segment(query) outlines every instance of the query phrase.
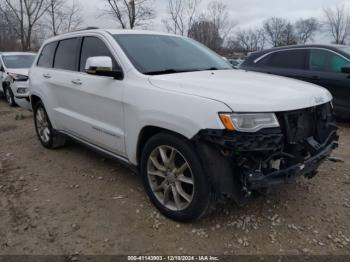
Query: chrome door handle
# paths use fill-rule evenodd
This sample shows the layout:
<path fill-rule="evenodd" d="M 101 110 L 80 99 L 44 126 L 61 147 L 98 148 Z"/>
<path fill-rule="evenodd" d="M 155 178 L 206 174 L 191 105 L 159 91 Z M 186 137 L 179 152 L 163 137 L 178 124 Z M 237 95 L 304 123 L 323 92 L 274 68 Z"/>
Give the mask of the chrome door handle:
<path fill-rule="evenodd" d="M 47 79 L 49 79 L 53 77 L 51 75 L 47 73 L 48 74 L 43 74 L 43 77 Z"/>
<path fill-rule="evenodd" d="M 72 80 L 71 82 L 76 85 L 82 85 L 82 81 L 79 79 L 75 79 L 77 80 Z"/>

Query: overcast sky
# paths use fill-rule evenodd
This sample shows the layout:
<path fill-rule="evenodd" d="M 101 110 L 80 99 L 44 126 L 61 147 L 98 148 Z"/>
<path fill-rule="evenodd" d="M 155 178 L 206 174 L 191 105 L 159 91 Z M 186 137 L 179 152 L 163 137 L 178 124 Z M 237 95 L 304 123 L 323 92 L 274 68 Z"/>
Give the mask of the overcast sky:
<path fill-rule="evenodd" d="M 311 17 L 322 18 L 324 8 L 330 7 L 334 7 L 337 5 L 342 5 L 347 6 L 350 10 L 350 0 L 221 0 L 228 5 L 228 10 L 233 20 L 238 23 L 237 27 L 251 27 L 262 24 L 261 22 L 270 17 L 274 16 L 283 17 L 293 21 L 302 18 Z M 117 28 L 119 25 L 108 17 L 98 17 L 99 12 L 104 6 L 105 0 L 80 0 L 81 3 L 84 9 L 84 15 L 86 26 L 93 26 L 113 28 Z M 166 17 L 167 0 L 153 0 L 155 8 L 157 12 L 157 18 L 149 29 L 158 30 L 165 30 L 161 22 L 162 18 Z M 202 0 L 202 1 L 199 11 L 204 11 L 210 0 Z M 329 39 L 322 37 L 316 40 L 318 41 L 327 42 Z"/>

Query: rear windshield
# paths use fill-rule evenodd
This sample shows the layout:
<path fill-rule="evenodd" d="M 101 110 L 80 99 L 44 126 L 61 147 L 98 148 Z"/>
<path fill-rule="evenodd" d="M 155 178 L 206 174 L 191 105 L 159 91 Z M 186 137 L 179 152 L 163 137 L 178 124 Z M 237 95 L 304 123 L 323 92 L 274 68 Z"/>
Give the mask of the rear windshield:
<path fill-rule="evenodd" d="M 30 68 L 32 65 L 34 61 L 35 57 L 35 55 L 5 55 L 7 56 L 3 56 L 3 61 L 6 67 L 6 68 L 13 69 L 21 69 Z"/>

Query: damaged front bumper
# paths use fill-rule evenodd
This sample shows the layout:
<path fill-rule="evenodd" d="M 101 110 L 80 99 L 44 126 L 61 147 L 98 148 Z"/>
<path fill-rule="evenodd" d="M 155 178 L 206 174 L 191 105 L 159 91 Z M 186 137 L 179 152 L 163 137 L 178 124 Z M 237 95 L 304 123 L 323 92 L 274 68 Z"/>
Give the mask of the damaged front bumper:
<path fill-rule="evenodd" d="M 224 130 L 202 130 L 196 137 L 197 144 L 207 144 L 201 147 L 202 154 L 209 164 L 216 190 L 223 194 L 242 193 L 248 195 L 253 191 L 284 183 L 293 178 L 300 176 L 311 178 L 315 176 L 318 168 L 330 155 L 333 150 L 338 147 L 339 139 L 330 103 L 321 106 L 290 112 L 276 113 L 280 123 L 280 128 L 267 129 L 254 133 L 229 132 Z M 230 163 L 231 167 L 223 167 L 224 163 L 223 158 Z M 217 181 L 216 175 L 225 182 Z M 226 183 L 231 183 L 231 191 Z M 218 174 L 218 172 L 226 172 L 226 174 Z M 219 152 L 213 158 L 214 152 Z M 220 166 L 216 165 L 216 161 Z"/>

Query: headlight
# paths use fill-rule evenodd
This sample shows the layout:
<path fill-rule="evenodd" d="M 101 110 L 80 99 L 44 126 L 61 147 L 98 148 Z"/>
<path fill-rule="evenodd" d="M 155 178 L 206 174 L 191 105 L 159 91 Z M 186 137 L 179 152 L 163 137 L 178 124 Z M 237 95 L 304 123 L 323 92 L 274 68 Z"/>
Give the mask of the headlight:
<path fill-rule="evenodd" d="M 256 132 L 262 129 L 267 128 L 272 128 L 280 126 L 277 118 L 274 113 L 267 113 L 247 114 L 241 113 L 243 114 L 235 113 L 230 114 L 228 113 L 220 113 L 219 115 L 222 122 L 227 129 L 232 131 L 249 132 Z"/>
<path fill-rule="evenodd" d="M 24 75 L 13 73 L 8 73 L 8 75 L 12 77 L 14 80 L 15 81 L 23 81 L 23 82 L 28 80 L 29 78 L 29 77 Z"/>

